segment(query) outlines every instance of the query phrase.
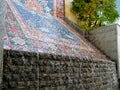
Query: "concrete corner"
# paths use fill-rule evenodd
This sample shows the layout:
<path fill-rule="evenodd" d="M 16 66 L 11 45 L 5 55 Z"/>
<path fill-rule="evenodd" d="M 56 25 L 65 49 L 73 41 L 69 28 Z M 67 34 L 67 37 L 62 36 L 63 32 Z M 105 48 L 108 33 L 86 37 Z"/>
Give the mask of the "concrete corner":
<path fill-rule="evenodd" d="M 116 62 L 117 68 L 118 77 L 120 80 L 120 25 L 116 24 L 112 25 L 103 27 L 101 27 L 90 32 L 89 39 L 93 44 L 105 54 L 112 60 L 115 62 Z"/>

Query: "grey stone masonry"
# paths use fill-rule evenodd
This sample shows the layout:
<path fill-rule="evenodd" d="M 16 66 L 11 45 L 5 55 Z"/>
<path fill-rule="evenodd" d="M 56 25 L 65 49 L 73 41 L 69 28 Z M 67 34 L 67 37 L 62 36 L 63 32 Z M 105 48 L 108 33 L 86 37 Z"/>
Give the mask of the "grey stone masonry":
<path fill-rule="evenodd" d="M 5 26 L 4 28 L 5 23 L 4 25 L 4 20 L 5 14 L 4 16 L 5 8 L 5 0 L 0 0 L 0 87 L 1 89 L 2 83 L 3 69 L 3 33 Z"/>
<path fill-rule="evenodd" d="M 8 50 L 4 50 L 4 64 L 3 73 L 4 71 L 3 80 L 3 90 L 118 90 L 118 83 L 115 64 L 114 62 L 109 60 L 95 59 L 80 58 L 74 57 L 65 56 L 48 54 L 34 53 Z"/>
<path fill-rule="evenodd" d="M 94 45 L 107 55 L 110 59 L 115 61 L 117 65 L 117 71 L 119 80 L 120 78 L 120 25 L 116 24 L 112 25 L 103 27 L 101 27 L 90 32 L 89 39 Z"/>

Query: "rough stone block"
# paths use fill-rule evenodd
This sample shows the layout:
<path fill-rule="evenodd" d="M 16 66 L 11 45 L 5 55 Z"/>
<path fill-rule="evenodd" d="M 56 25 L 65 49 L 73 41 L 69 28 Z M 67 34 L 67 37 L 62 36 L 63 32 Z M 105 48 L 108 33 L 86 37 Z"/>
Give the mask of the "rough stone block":
<path fill-rule="evenodd" d="M 17 63 L 13 64 L 9 62 L 9 60 L 13 61 L 13 58 L 17 60 L 16 58 L 21 56 L 19 54 L 19 53 L 15 51 L 11 51 L 12 55 L 10 54 L 10 58 L 6 57 L 3 59 L 7 59 L 6 64 L 5 66 L 4 64 L 4 72 L 3 85 L 5 89 L 9 89 L 24 90 L 28 90 L 32 88 L 34 89 L 43 90 L 85 90 L 83 89 L 90 90 L 106 90 L 110 89 L 117 90 L 116 87 L 118 86 L 117 77 L 116 71 L 115 62 L 110 61 L 106 60 L 100 60 L 94 59 L 90 60 L 86 58 L 87 59 L 83 59 L 75 58 L 77 59 L 76 61 L 74 57 L 73 59 L 69 57 L 67 61 L 67 59 L 66 55 L 64 60 L 64 56 L 61 57 L 63 58 L 61 61 L 57 60 L 57 56 L 56 56 L 51 60 L 52 55 L 48 55 L 46 58 L 42 59 L 42 54 L 40 54 L 41 56 L 41 58 L 36 58 L 36 57 L 35 53 L 31 53 L 31 59 L 32 58 L 30 62 L 33 60 L 34 61 L 37 59 L 39 62 L 39 64 L 33 63 L 32 65 L 22 64 L 18 64 L 18 62 L 20 63 L 23 61 L 19 60 L 15 62 Z M 28 58 L 28 53 L 24 52 L 22 52 L 26 60 L 29 58 L 30 58 L 30 55 Z M 7 51 L 3 52 L 8 54 L 8 52 L 10 53 L 10 51 Z M 50 60 L 49 58 L 48 56 L 50 56 Z M 14 56 L 15 53 L 15 57 Z M 27 57 L 26 55 L 27 53 Z M 47 61 L 46 59 L 47 57 Z"/>

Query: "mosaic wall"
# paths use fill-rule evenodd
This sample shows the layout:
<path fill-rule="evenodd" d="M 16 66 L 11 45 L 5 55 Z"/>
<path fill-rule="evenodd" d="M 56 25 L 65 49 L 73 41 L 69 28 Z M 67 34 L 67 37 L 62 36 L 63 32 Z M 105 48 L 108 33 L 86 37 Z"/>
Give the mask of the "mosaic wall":
<path fill-rule="evenodd" d="M 64 15 L 65 17 L 64 12 L 65 14 L 64 10 L 65 6 L 64 8 L 65 3 L 64 0 L 56 0 L 56 14 L 57 18 L 64 19 Z"/>
<path fill-rule="evenodd" d="M 29 0 L 7 0 L 7 7 L 5 20 L 6 22 L 6 31 L 4 31 L 4 48 L 7 49 L 18 50 L 22 51 L 37 52 L 52 53 L 56 54 L 61 55 L 78 56 L 77 57 L 83 56 L 87 56 L 100 58 L 104 58 L 105 57 L 98 52 L 100 51 L 95 50 L 85 39 L 77 36 L 78 35 L 73 34 L 70 28 L 65 26 L 57 20 L 51 15 L 53 10 L 52 7 L 53 3 L 51 0 L 45 1 L 47 0 L 33 0 L 35 1 Z M 47 12 L 48 10 L 49 7 L 49 12 Z M 49 3 L 44 3 L 47 2 Z"/>
<path fill-rule="evenodd" d="M 22 6 L 22 8 L 26 8 L 26 9 L 34 11 L 41 14 L 53 15 L 53 11 L 54 5 L 53 4 L 54 0 L 10 0 L 15 4 L 17 4 Z"/>
<path fill-rule="evenodd" d="M 55 16 L 58 18 L 59 18 L 63 19 L 64 17 L 64 0 L 12 0 L 14 1 L 18 4 L 23 4 L 24 6 L 25 7 L 34 11 L 38 13 L 43 14 Z"/>

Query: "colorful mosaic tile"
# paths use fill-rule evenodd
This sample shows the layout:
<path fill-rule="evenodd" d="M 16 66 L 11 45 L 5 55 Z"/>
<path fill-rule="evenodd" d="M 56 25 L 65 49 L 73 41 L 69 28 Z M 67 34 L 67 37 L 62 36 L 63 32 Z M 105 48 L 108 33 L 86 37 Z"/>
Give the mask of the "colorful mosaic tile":
<path fill-rule="evenodd" d="M 79 57 L 81 56 L 85 56 L 98 57 L 98 58 L 105 57 L 92 47 L 90 46 L 88 42 L 84 41 L 84 38 L 79 37 L 76 35 L 74 33 L 70 28 L 66 26 L 61 23 L 56 19 L 52 16 L 53 10 L 53 3 L 55 3 L 51 0 L 6 0 L 7 2 L 7 7 L 5 19 L 6 25 L 6 29 L 4 32 L 4 49 L 8 49 L 24 51 L 35 52 L 48 53 L 52 53 L 60 55 L 66 55 Z"/>
<path fill-rule="evenodd" d="M 65 10 L 64 4 L 65 6 L 64 0 L 56 0 L 56 14 L 57 18 L 64 19 L 64 8 Z"/>

